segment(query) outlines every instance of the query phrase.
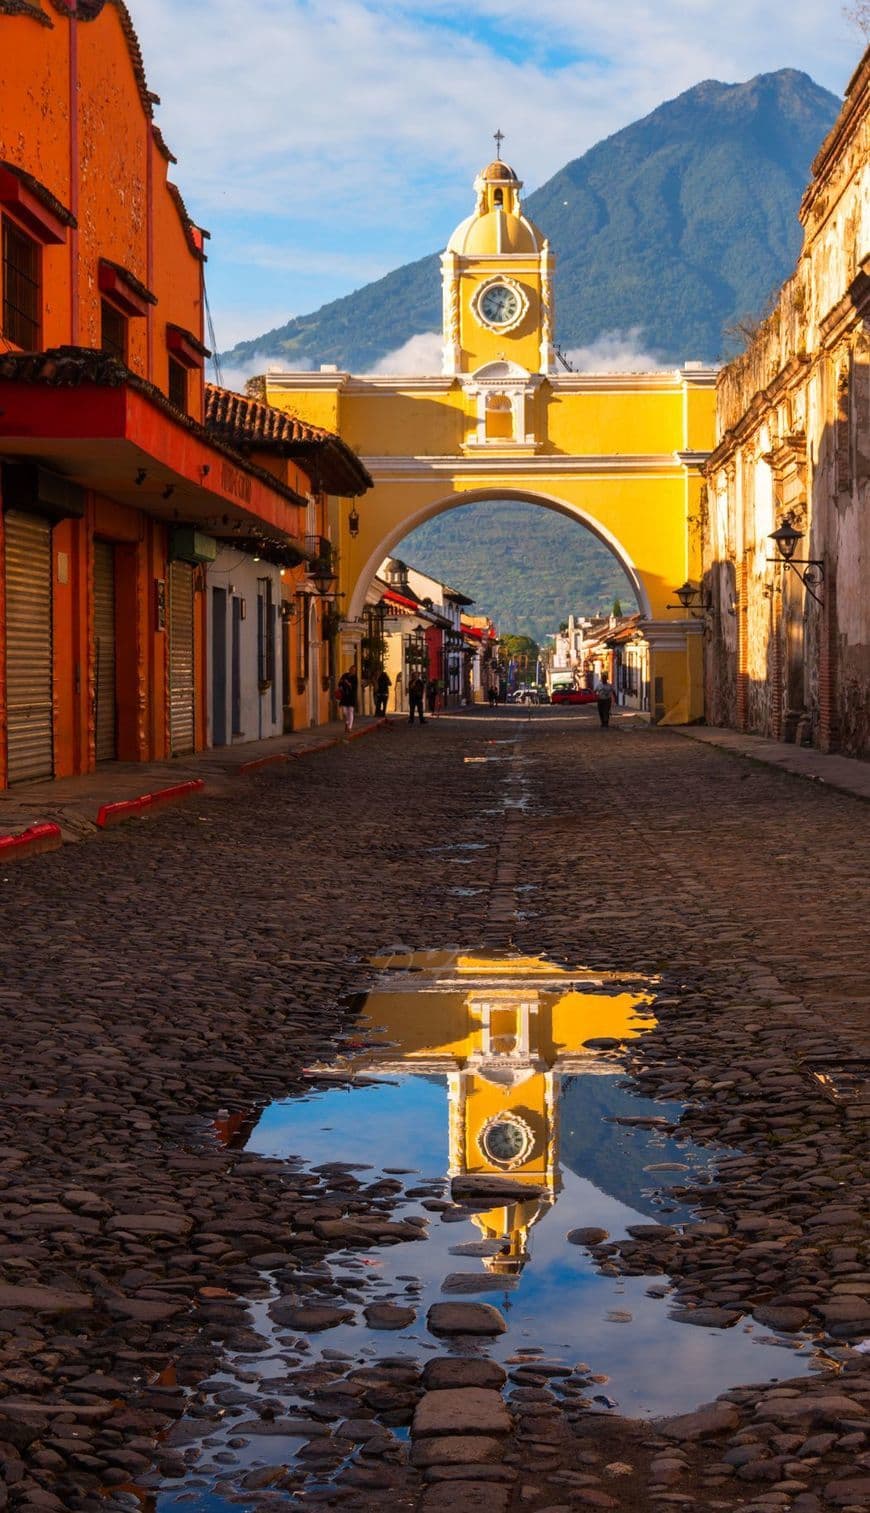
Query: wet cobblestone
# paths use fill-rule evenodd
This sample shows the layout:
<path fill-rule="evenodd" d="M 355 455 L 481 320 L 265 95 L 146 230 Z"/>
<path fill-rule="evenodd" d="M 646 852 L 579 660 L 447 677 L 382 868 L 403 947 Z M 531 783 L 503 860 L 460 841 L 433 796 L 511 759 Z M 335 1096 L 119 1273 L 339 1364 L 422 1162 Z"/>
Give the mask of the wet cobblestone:
<path fill-rule="evenodd" d="M 713 1183 L 691 1195 L 701 1205 L 696 1225 L 601 1246 L 601 1265 L 638 1274 L 669 1272 L 679 1285 L 678 1307 L 730 1315 L 754 1306 L 825 1331 L 835 1378 L 734 1391 L 708 1424 L 652 1429 L 564 1410 L 544 1382 L 505 1461 L 516 1480 L 475 1482 L 499 1491 L 473 1506 L 776 1507 L 802 1512 L 862 1505 L 870 1470 L 870 1362 L 853 1347 L 870 1333 L 865 1056 L 868 1044 L 868 813 L 862 803 L 659 732 L 622 724 L 602 733 L 587 719 L 510 723 L 484 716 L 385 734 L 253 777 L 233 791 L 20 866 L 1 881 L 0 990 L 6 1141 L 0 1155 L 0 1508 L 122 1509 L 155 1460 L 168 1477 L 185 1464 L 171 1424 L 227 1345 L 258 1348 L 238 1299 L 257 1297 L 263 1256 L 296 1273 L 330 1252 L 323 1226 L 349 1213 L 347 1188 L 220 1145 L 269 1099 L 303 1088 L 305 1065 L 328 1056 L 350 1022 L 346 997 L 366 984 L 363 956 L 388 949 L 453 946 L 553 953 L 601 969 L 663 973 L 673 996 L 658 1000 L 659 1027 L 631 1052 L 642 1091 L 688 1100 L 690 1136 L 737 1147 Z M 413 1506 L 440 1506 L 455 1477 L 410 1468 L 402 1446 L 362 1463 L 334 1499 L 344 1507 Z M 272 1481 L 248 1488 L 246 1506 L 278 1506 Z M 389 1221 L 391 1194 L 349 1200 Z M 403 1422 L 419 1394 L 405 1385 L 393 1403 Z"/>

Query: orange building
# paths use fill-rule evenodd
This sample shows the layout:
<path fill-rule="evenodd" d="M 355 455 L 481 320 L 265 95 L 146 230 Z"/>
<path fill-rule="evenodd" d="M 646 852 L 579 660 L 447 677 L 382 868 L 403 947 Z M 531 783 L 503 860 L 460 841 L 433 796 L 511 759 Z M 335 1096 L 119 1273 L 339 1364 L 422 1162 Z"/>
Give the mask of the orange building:
<path fill-rule="evenodd" d="M 173 159 L 158 129 L 131 18 L 122 0 L 0 0 L 0 729 L 0 784 L 86 772 L 105 759 L 148 760 L 198 750 L 209 741 L 209 661 L 206 568 L 228 541 L 281 562 L 306 560 L 302 535 L 313 485 L 302 458 L 298 470 L 241 453 L 204 424 L 204 232 L 193 223 L 168 172 Z"/>

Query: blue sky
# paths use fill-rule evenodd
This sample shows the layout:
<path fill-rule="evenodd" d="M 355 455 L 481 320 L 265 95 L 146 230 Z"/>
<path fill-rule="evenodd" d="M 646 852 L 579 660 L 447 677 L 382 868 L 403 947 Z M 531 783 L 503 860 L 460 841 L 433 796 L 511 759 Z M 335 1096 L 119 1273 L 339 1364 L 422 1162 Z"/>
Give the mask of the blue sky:
<path fill-rule="evenodd" d="M 664 0 L 652 5 L 633 0 L 465 0 L 329 0 L 130 0 L 151 87 L 163 98 L 156 117 L 179 161 L 172 172 L 194 216 L 210 230 L 208 281 L 219 347 L 253 337 L 439 247 L 470 206 L 473 174 L 490 157 L 497 126 L 506 133 L 504 152 L 531 190 L 587 147 L 706 77 L 735 81 L 781 67 L 798 67 L 841 94 L 864 45 L 835 0 L 731 0 Z"/>

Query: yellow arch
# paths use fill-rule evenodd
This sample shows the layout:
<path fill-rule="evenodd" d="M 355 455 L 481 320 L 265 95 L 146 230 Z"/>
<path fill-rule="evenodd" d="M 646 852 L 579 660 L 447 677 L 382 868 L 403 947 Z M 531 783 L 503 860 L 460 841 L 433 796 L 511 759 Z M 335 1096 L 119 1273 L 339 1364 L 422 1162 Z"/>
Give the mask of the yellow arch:
<path fill-rule="evenodd" d="M 522 502 L 535 504 L 561 514 L 585 528 L 606 546 L 626 574 L 642 615 L 647 619 L 652 618 L 652 605 L 642 575 L 623 545 L 606 526 L 587 511 L 566 499 L 538 489 L 489 486 L 479 488 L 458 488 L 440 498 L 423 503 L 385 531 L 359 568 L 346 611 L 348 619 L 356 621 L 362 613 L 367 590 L 380 565 L 402 539 L 419 526 L 447 511 L 465 505 L 486 501 Z"/>

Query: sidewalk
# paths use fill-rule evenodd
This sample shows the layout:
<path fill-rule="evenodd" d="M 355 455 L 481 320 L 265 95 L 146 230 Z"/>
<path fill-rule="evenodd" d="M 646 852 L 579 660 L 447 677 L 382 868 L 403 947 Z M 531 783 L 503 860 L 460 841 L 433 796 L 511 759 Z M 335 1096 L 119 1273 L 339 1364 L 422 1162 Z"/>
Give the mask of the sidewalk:
<path fill-rule="evenodd" d="M 870 763 L 834 754 L 825 754 L 811 748 L 773 741 L 763 737 L 725 728 L 697 726 L 672 726 L 667 728 L 679 735 L 823 784 L 831 788 L 870 801 Z"/>
<path fill-rule="evenodd" d="M 267 765 L 279 764 L 340 744 L 344 738 L 341 720 L 300 732 L 203 752 L 153 763 L 108 763 L 83 776 L 23 784 L 0 792 L 0 840 L 46 824 L 60 827 L 59 843 L 83 840 L 105 824 L 151 807 L 154 800 L 134 811 L 131 804 L 145 796 L 164 795 L 169 803 L 196 794 L 227 794 L 239 779 Z M 364 716 L 355 721 L 353 739 L 379 730 L 385 721 Z M 131 805 L 130 810 L 101 816 L 101 811 L 111 805 Z"/>

